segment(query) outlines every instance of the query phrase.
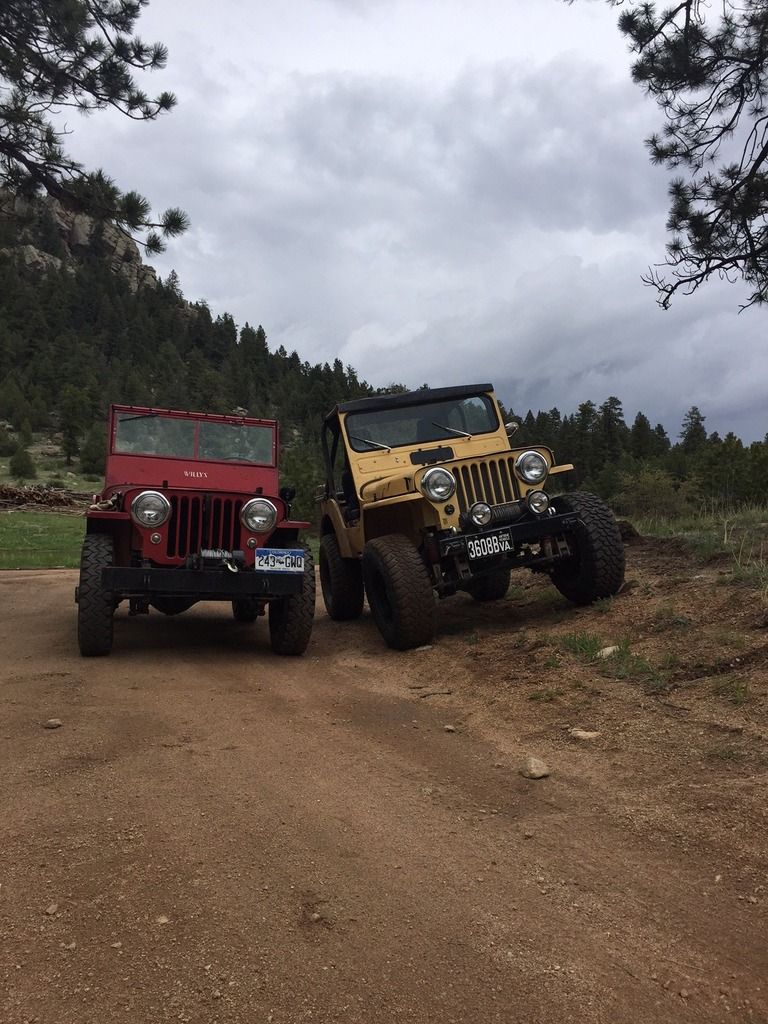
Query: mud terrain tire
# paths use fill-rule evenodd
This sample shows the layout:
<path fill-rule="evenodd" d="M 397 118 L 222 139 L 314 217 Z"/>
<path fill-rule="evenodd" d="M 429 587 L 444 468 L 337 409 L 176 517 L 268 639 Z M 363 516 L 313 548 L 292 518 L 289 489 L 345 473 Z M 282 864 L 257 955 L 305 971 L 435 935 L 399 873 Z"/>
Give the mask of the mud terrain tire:
<path fill-rule="evenodd" d="M 574 512 L 580 517 L 581 524 L 568 539 L 575 550 L 573 557 L 555 565 L 551 574 L 553 582 L 562 595 L 575 604 L 583 606 L 616 594 L 624 581 L 625 555 L 621 535 L 613 513 L 597 496 L 581 491 L 554 498 L 553 504 L 558 512 Z"/>
<path fill-rule="evenodd" d="M 361 562 L 357 559 L 343 558 L 340 553 L 337 539 L 334 534 L 326 534 L 321 538 L 319 559 L 320 581 L 325 606 L 329 617 L 335 621 L 347 621 L 359 618 L 363 610 L 364 592 Z"/>
<path fill-rule="evenodd" d="M 313 558 L 309 549 L 304 548 L 304 566 L 303 587 L 300 593 L 269 601 L 269 630 L 272 650 L 277 654 L 295 656 L 303 654 L 308 645 L 312 629 L 315 605 L 315 576 Z"/>
<path fill-rule="evenodd" d="M 113 593 L 103 589 L 101 583 L 101 569 L 113 565 L 114 560 L 114 545 L 111 537 L 103 534 L 88 534 L 84 539 L 82 547 L 78 596 L 77 632 L 80 654 L 87 657 L 109 655 L 113 641 L 113 618 L 115 601 Z"/>
<path fill-rule="evenodd" d="M 504 598 L 509 588 L 511 570 L 507 568 L 502 568 L 490 574 L 471 581 L 466 587 L 467 592 L 478 602 L 491 602 L 500 600 Z"/>
<path fill-rule="evenodd" d="M 365 545 L 362 558 L 362 570 L 368 602 L 377 627 L 389 647 L 399 650 L 406 650 L 428 644 L 434 636 L 434 599 L 428 572 L 417 549 L 406 536 L 393 534 L 373 539 Z"/>

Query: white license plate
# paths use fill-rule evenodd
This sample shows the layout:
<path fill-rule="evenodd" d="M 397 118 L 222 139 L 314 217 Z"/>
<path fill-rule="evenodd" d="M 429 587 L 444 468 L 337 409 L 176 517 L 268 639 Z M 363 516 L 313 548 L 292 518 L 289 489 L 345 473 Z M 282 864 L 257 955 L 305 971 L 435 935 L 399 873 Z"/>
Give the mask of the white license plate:
<path fill-rule="evenodd" d="M 291 573 L 300 574 L 304 572 L 304 551 L 300 549 L 273 549 L 263 548 L 256 550 L 254 567 L 255 571 Z"/>
<path fill-rule="evenodd" d="M 509 532 L 504 531 L 499 533 L 481 537 L 467 539 L 467 551 L 470 559 L 483 559 L 506 553 L 513 549 Z"/>

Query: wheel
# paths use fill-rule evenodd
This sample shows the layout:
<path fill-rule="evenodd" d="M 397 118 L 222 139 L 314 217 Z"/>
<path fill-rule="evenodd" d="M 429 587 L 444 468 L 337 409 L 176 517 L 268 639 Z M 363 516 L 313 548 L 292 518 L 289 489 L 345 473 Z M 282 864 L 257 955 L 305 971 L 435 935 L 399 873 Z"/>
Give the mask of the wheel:
<path fill-rule="evenodd" d="M 620 532 L 612 512 L 597 496 L 582 491 L 557 497 L 552 503 L 558 512 L 575 512 L 582 522 L 568 539 L 575 550 L 572 557 L 555 565 L 550 574 L 559 592 L 574 604 L 585 605 L 617 593 L 624 580 L 625 554 Z"/>
<path fill-rule="evenodd" d="M 274 652 L 283 655 L 302 655 L 306 649 L 310 638 L 313 622 L 315 602 L 315 582 L 314 565 L 311 552 L 305 548 L 304 553 L 304 564 L 303 587 L 300 593 L 269 601 L 269 626 L 271 646 Z"/>
<path fill-rule="evenodd" d="M 361 563 L 356 559 L 343 558 L 340 553 L 337 539 L 334 534 L 328 534 L 321 537 L 319 563 L 321 588 L 326 609 L 330 618 L 336 621 L 343 621 L 356 619 L 361 615 L 364 601 L 364 592 Z"/>
<path fill-rule="evenodd" d="M 478 602 L 489 602 L 501 600 L 506 594 L 509 587 L 511 570 L 507 568 L 501 568 L 487 575 L 471 581 L 465 588 L 470 595 Z"/>
<path fill-rule="evenodd" d="M 366 593 L 374 620 L 388 646 L 398 650 L 405 650 L 428 644 L 434 636 L 434 601 L 431 582 L 427 570 L 417 549 L 406 536 L 394 534 L 373 539 L 366 544 L 363 552 L 362 569 Z"/>
<path fill-rule="evenodd" d="M 91 534 L 85 536 L 82 549 L 78 593 L 78 611 L 77 628 L 80 653 L 84 656 L 102 656 L 110 653 L 113 641 L 113 618 L 115 599 L 113 593 L 103 589 L 101 583 L 101 569 L 114 564 L 114 547 L 112 538 L 102 534 Z"/>
<path fill-rule="evenodd" d="M 231 601 L 234 620 L 240 623 L 252 624 L 256 620 L 258 612 L 256 602 L 250 599 L 240 599 Z"/>

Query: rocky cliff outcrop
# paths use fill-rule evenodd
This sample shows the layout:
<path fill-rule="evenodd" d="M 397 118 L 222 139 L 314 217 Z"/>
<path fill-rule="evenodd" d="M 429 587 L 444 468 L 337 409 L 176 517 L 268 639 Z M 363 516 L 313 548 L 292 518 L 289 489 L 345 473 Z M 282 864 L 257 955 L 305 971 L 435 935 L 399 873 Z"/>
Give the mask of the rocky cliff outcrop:
<path fill-rule="evenodd" d="M 0 222 L 12 228 L 18 240 L 0 247 L 0 253 L 16 256 L 31 268 L 45 270 L 50 268 L 74 270 L 80 260 L 96 246 L 115 272 L 126 279 L 133 292 L 144 286 L 154 287 L 158 284 L 155 270 L 142 262 L 140 251 L 134 240 L 110 222 L 99 222 L 87 215 L 70 210 L 51 197 L 28 200 L 0 190 Z M 41 231 L 41 225 L 46 227 L 48 231 Z"/>

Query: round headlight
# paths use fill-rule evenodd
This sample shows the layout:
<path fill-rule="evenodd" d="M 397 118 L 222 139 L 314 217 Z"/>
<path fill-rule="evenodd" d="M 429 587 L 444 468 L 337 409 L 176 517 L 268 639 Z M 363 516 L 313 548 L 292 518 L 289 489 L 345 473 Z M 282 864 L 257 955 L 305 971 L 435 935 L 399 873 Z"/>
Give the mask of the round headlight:
<path fill-rule="evenodd" d="M 515 469 L 519 477 L 525 482 L 529 484 L 533 484 L 542 483 L 546 478 L 549 469 L 549 465 L 546 459 L 540 453 L 533 451 L 525 451 L 515 460 Z"/>
<path fill-rule="evenodd" d="M 477 526 L 485 526 L 490 522 L 492 514 L 491 506 L 484 502 L 476 502 L 469 510 L 469 517 L 473 524 Z"/>
<path fill-rule="evenodd" d="M 240 514 L 241 522 L 246 529 L 256 533 L 264 533 L 270 531 L 274 526 L 277 520 L 277 510 L 274 504 L 267 499 L 255 498 L 247 502 L 243 507 Z"/>
<path fill-rule="evenodd" d="M 163 525 L 171 515 L 171 506 L 169 501 L 162 493 L 154 491 L 144 491 L 137 495 L 131 503 L 131 516 L 136 523 L 141 526 L 154 528 Z"/>
<path fill-rule="evenodd" d="M 549 496 L 543 491 L 536 490 L 528 493 L 526 497 L 526 502 L 531 512 L 540 515 L 547 511 L 549 507 Z"/>
<path fill-rule="evenodd" d="M 456 482 L 452 474 L 444 468 L 432 467 L 425 472 L 421 479 L 420 485 L 423 492 L 430 500 L 437 502 L 444 502 L 452 497 L 456 489 Z"/>

